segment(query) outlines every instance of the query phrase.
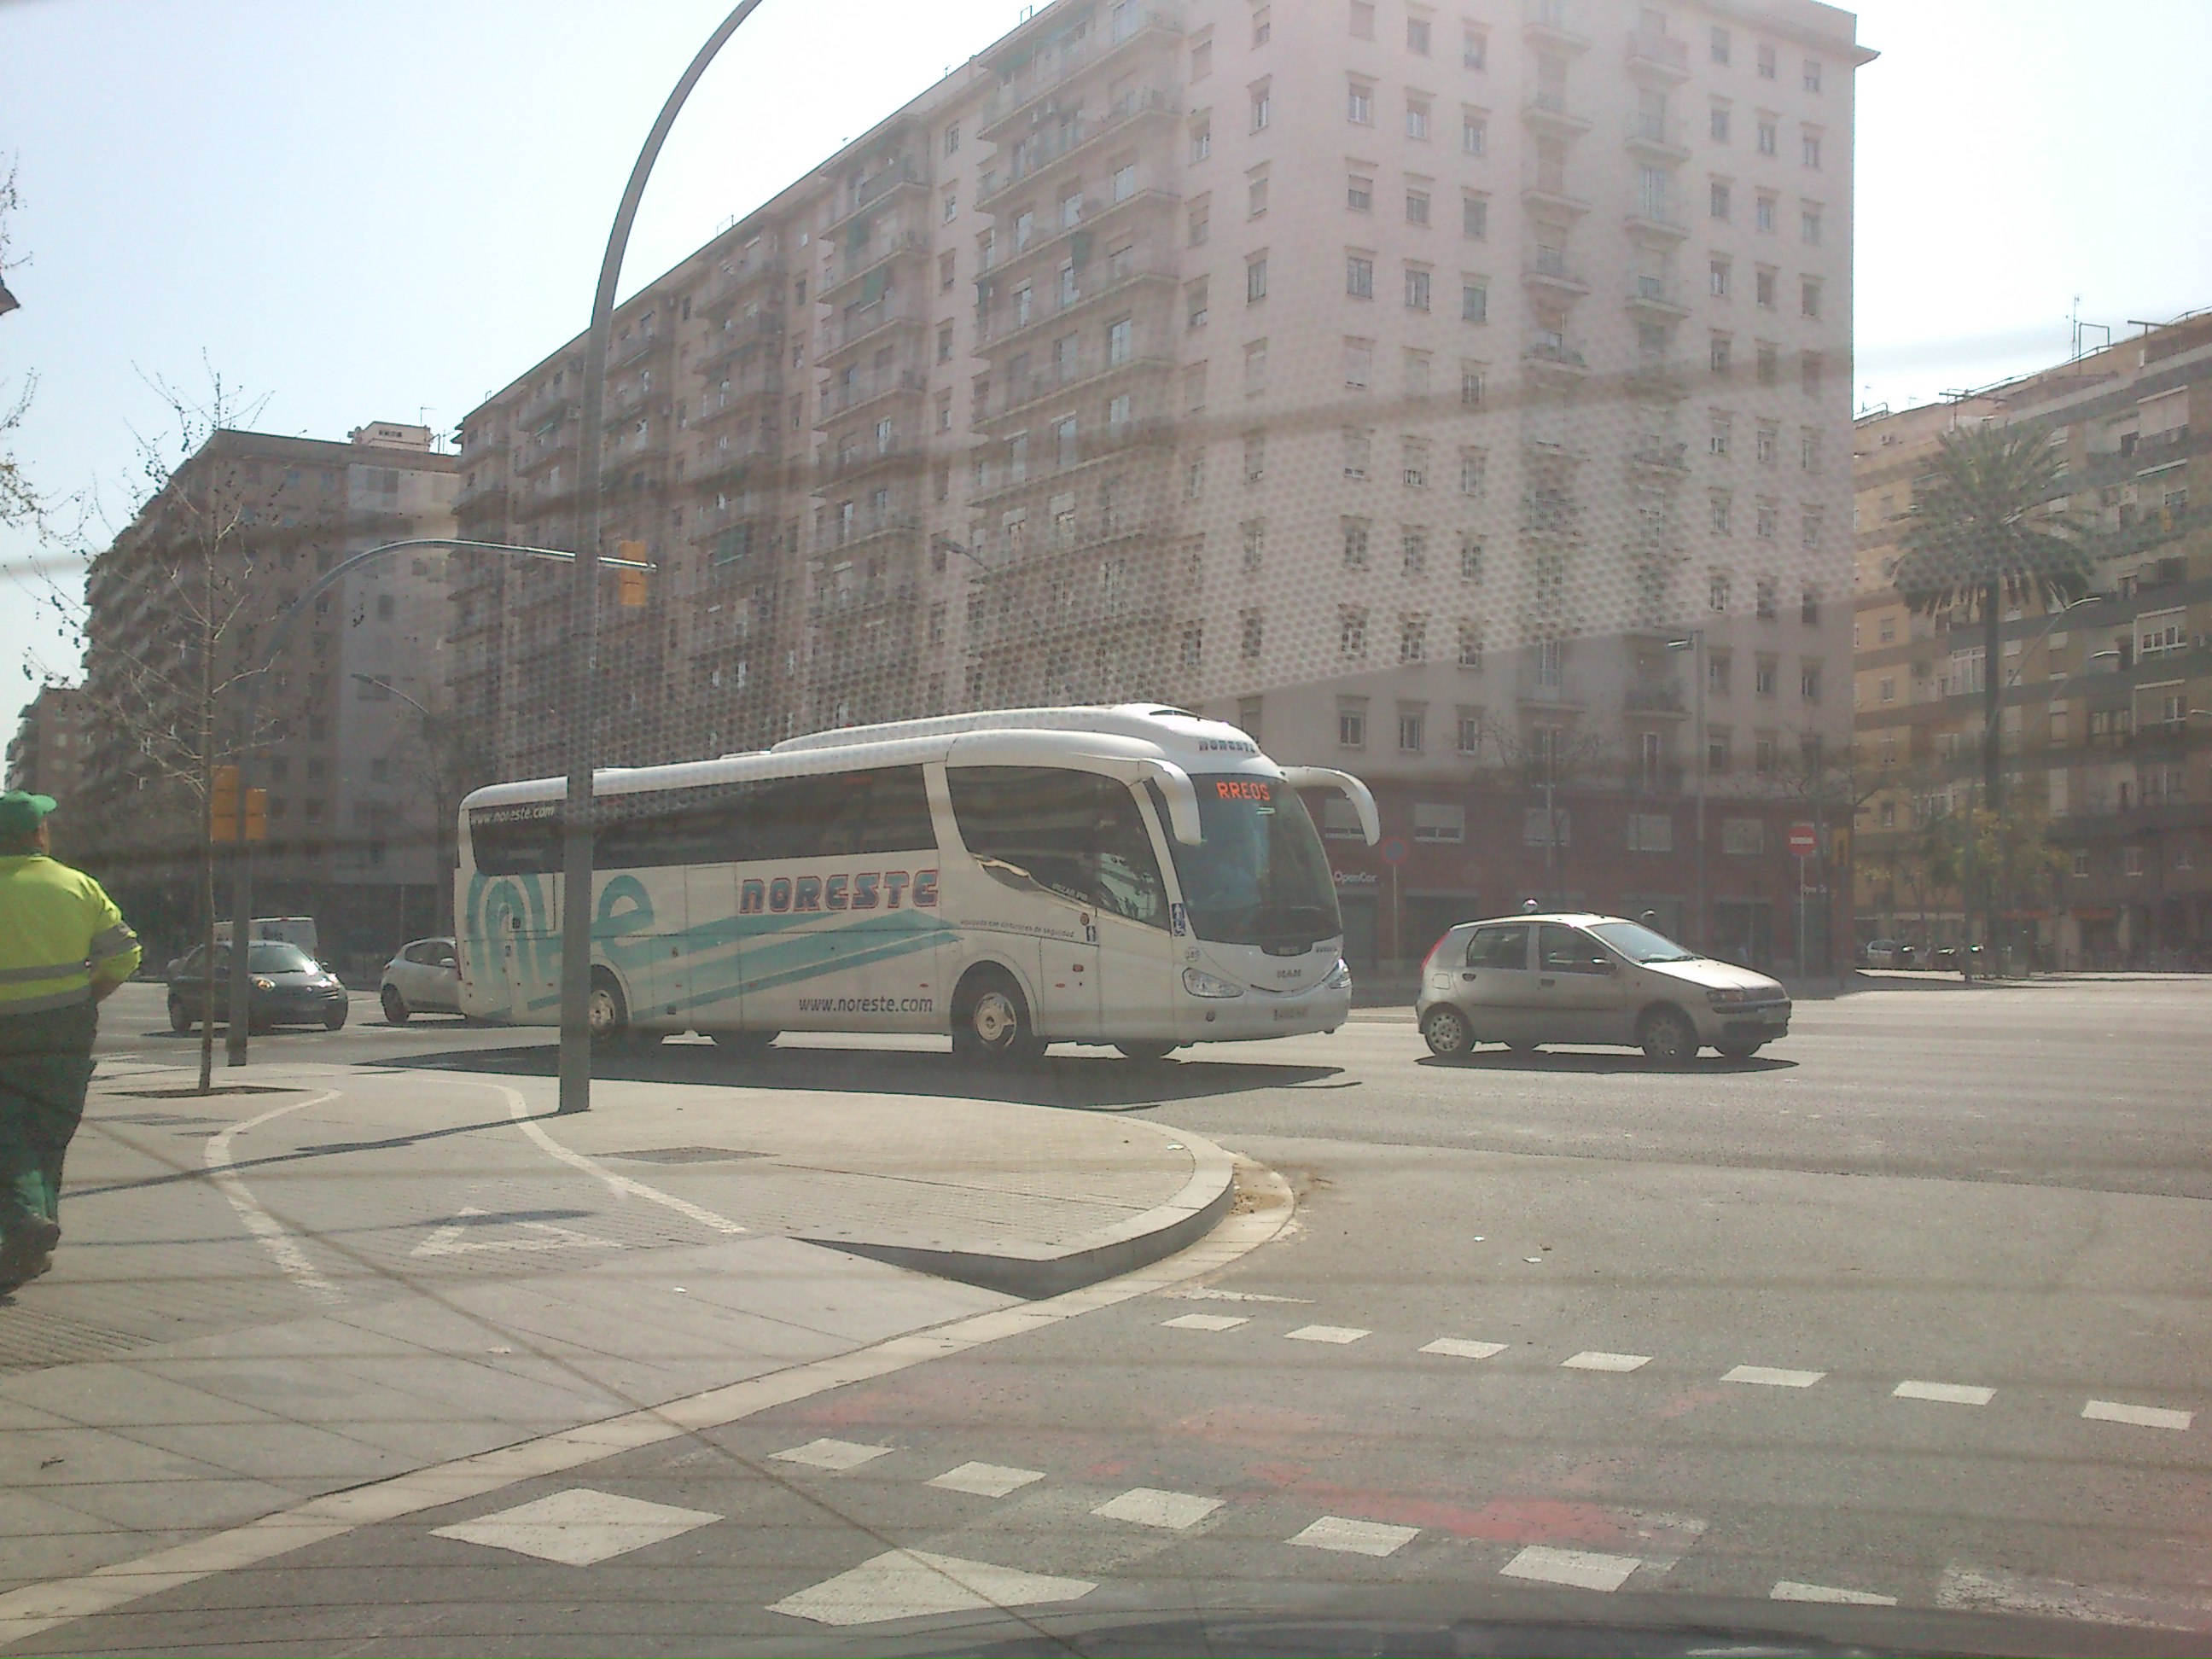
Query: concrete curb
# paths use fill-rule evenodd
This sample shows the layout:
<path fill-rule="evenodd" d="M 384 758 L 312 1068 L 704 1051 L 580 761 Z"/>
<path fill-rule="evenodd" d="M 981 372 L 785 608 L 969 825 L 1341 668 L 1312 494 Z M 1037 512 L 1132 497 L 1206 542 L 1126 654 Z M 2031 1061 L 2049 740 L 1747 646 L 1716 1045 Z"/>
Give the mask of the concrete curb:
<path fill-rule="evenodd" d="M 1049 1254 L 1025 1241 L 1007 1240 L 972 1251 L 823 1237 L 804 1238 L 807 1243 L 1030 1300 L 1049 1298 L 1127 1273 L 1176 1254 L 1207 1235 L 1229 1212 L 1234 1201 L 1236 1161 L 1225 1150 L 1201 1137 L 1164 1126 L 1146 1126 L 1176 1139 L 1194 1158 L 1194 1173 L 1175 1198 L 1119 1224 L 1079 1237 Z"/>

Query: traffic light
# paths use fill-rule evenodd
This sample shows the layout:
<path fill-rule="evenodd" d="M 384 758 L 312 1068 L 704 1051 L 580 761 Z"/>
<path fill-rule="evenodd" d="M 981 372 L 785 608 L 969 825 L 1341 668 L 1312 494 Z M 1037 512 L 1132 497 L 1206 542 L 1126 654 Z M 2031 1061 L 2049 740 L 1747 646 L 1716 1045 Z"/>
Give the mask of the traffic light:
<path fill-rule="evenodd" d="M 249 842 L 259 842 L 266 841 L 267 791 L 256 787 L 246 790 L 245 795 L 243 821 L 244 839 Z"/>
<path fill-rule="evenodd" d="M 234 765 L 219 765 L 213 769 L 210 799 L 211 838 L 217 842 L 236 842 L 239 833 L 239 769 Z"/>

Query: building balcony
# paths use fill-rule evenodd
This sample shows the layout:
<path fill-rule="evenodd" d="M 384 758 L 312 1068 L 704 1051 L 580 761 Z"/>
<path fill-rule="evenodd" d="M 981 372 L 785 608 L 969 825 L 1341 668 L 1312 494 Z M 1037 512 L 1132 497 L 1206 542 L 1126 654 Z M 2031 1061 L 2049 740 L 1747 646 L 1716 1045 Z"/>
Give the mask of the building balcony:
<path fill-rule="evenodd" d="M 1083 434 L 1074 458 L 1062 465 L 1030 465 L 1020 477 L 1007 477 L 969 496 L 970 507 L 1000 507 L 1028 492 L 1046 495 L 1062 492 L 1073 474 L 1150 449 L 1170 450 L 1178 443 L 1179 422 L 1164 417 L 1143 417 Z"/>
<path fill-rule="evenodd" d="M 711 490 L 744 487 L 749 483 L 760 488 L 775 488 L 783 481 L 784 460 L 779 447 L 771 443 L 758 443 L 710 452 L 690 483 L 696 490 Z"/>
<path fill-rule="evenodd" d="M 1083 238 L 1094 246 L 1127 227 L 1133 238 L 1139 229 L 1138 222 L 1149 211 L 1158 213 L 1180 203 L 1182 198 L 1173 191 L 1148 188 L 1137 190 L 1118 200 L 1109 199 L 1095 206 L 1086 200 L 1083 216 L 1073 223 L 1036 233 L 1027 246 L 982 267 L 979 275 L 1005 287 L 1025 272 L 1039 276 L 1054 272 L 1067 261 L 1076 239 Z"/>
<path fill-rule="evenodd" d="M 1577 217 L 1590 210 L 1591 202 L 1570 192 L 1563 171 L 1542 170 L 1523 181 L 1521 191 L 1523 205 L 1531 210 L 1557 217 Z"/>
<path fill-rule="evenodd" d="M 1533 259 L 1522 270 L 1523 284 L 1571 299 L 1589 294 L 1590 289 L 1580 272 L 1569 265 L 1563 255 L 1556 249 L 1539 247 Z"/>
<path fill-rule="evenodd" d="M 866 179 L 842 191 L 836 214 L 821 233 L 824 238 L 834 238 L 854 217 L 909 194 L 926 191 L 928 182 L 925 167 L 916 157 L 907 155 L 897 158 Z"/>
<path fill-rule="evenodd" d="M 695 299 L 695 307 L 711 316 L 726 313 L 750 294 L 774 294 L 780 301 L 788 270 L 781 259 L 764 259 L 737 266 L 726 272 L 718 271 L 710 278 Z"/>
<path fill-rule="evenodd" d="M 1630 453 L 1629 461 L 1632 467 L 1674 475 L 1686 475 L 1688 470 L 1686 460 L 1686 444 L 1681 441 L 1648 439 L 1638 441 Z"/>
<path fill-rule="evenodd" d="M 514 466 L 517 477 L 536 477 L 565 458 L 574 459 L 577 450 L 577 424 L 565 422 L 548 438 L 533 441 L 515 456 Z"/>
<path fill-rule="evenodd" d="M 1161 88 L 1133 88 L 1094 121 L 1073 117 L 1015 143 L 1008 173 L 977 198 L 977 208 L 988 211 L 1012 192 L 1031 184 L 1056 166 L 1079 158 L 1092 147 L 1128 130 L 1145 118 L 1180 114 L 1182 105 L 1171 92 Z"/>
<path fill-rule="evenodd" d="M 878 515 L 857 514 L 848 523 L 828 519 L 817 538 L 817 559 L 836 554 L 872 550 L 897 542 L 919 532 L 922 520 L 915 514 L 893 512 Z"/>
<path fill-rule="evenodd" d="M 1533 130 L 1555 137 L 1574 139 L 1589 131 L 1594 125 L 1589 117 L 1570 109 L 1564 88 L 1539 87 L 1529 94 L 1522 105 L 1522 114 L 1524 124 Z"/>
<path fill-rule="evenodd" d="M 1679 242 L 1688 235 L 1688 228 L 1674 208 L 1639 204 L 1630 210 L 1624 224 L 1632 236 L 1643 239 Z"/>
<path fill-rule="evenodd" d="M 888 374 L 857 376 L 851 385 L 833 384 L 822 398 L 820 414 L 823 422 L 862 411 L 878 401 L 904 396 L 920 395 L 927 389 L 927 380 L 921 370 L 903 369 Z"/>
<path fill-rule="evenodd" d="M 526 402 L 514 420 L 518 433 L 535 433 L 554 420 L 564 420 L 579 402 L 574 387 L 564 382 L 564 389 L 541 394 Z M 580 369 L 574 386 L 580 386 Z"/>
<path fill-rule="evenodd" d="M 513 440 L 507 430 L 487 428 L 465 432 L 465 446 L 457 459 L 459 465 L 464 469 L 476 466 L 508 453 Z"/>
<path fill-rule="evenodd" d="M 1684 691 L 1678 680 L 1668 678 L 1632 680 L 1624 690 L 1622 708 L 1625 713 L 1642 716 L 1682 717 L 1686 713 Z"/>
<path fill-rule="evenodd" d="M 1037 337 L 1048 327 L 1065 328 L 1078 315 L 1135 295 L 1148 286 L 1170 295 L 1180 280 L 1177 269 L 1171 262 L 1163 259 L 1132 266 L 1116 276 L 1109 266 L 1097 281 L 1082 283 L 1073 294 L 1048 304 L 1033 295 L 1027 319 L 1020 314 L 1017 296 L 1009 295 L 1006 304 L 979 318 L 978 343 L 995 362 L 1011 347 Z"/>
<path fill-rule="evenodd" d="M 926 329 L 931 313 L 918 296 L 886 296 L 871 304 L 854 307 L 823 325 L 820 332 L 817 362 L 824 368 L 865 347 L 887 343 L 902 330 Z"/>
<path fill-rule="evenodd" d="M 879 449 L 872 445 L 834 456 L 824 455 L 816 460 L 812 472 L 816 489 L 824 490 L 852 484 L 879 472 L 918 474 L 926 463 L 926 452 L 918 447 L 896 446 Z"/>
<path fill-rule="evenodd" d="M 932 246 L 929 237 L 921 232 L 908 230 L 872 240 L 858 249 L 848 249 L 837 263 L 834 274 L 823 282 L 818 293 L 821 301 L 836 308 L 842 296 L 854 285 L 864 282 L 872 273 L 884 272 L 896 260 L 927 252 Z"/>
<path fill-rule="evenodd" d="M 1626 44 L 1626 63 L 1632 71 L 1649 74 L 1677 83 L 1689 77 L 1687 41 L 1653 30 L 1637 28 L 1630 31 Z"/>
<path fill-rule="evenodd" d="M 1523 362 L 1534 372 L 1579 378 L 1587 374 L 1589 367 L 1584 354 L 1559 334 L 1544 333 L 1531 340 L 1523 349 Z"/>
<path fill-rule="evenodd" d="M 674 329 L 657 329 L 634 334 L 629 341 L 616 341 L 610 351 L 607 365 L 609 374 L 647 358 L 665 349 L 674 337 Z"/>
<path fill-rule="evenodd" d="M 1644 160 L 1660 163 L 1678 165 L 1688 161 L 1692 153 L 1687 146 L 1680 121 L 1658 114 L 1641 112 L 1630 118 L 1626 140 L 1631 153 Z"/>
<path fill-rule="evenodd" d="M 1679 291 L 1656 276 L 1638 276 L 1626 295 L 1625 303 L 1631 312 L 1651 320 L 1678 322 L 1689 316 L 1689 307 L 1683 301 Z"/>
<path fill-rule="evenodd" d="M 1655 765 L 1632 767 L 1623 778 L 1623 789 L 1630 795 L 1641 798 L 1658 798 L 1680 796 L 1686 787 L 1686 769 L 1676 763 L 1666 763 Z"/>
<path fill-rule="evenodd" d="M 693 373 L 704 376 L 712 375 L 739 356 L 756 349 L 776 350 L 785 329 L 785 313 L 779 307 L 760 311 L 744 318 L 731 318 L 728 327 L 708 337 L 701 356 L 691 367 Z"/>
<path fill-rule="evenodd" d="M 742 416 L 757 414 L 765 407 L 772 409 L 781 402 L 784 386 L 781 374 L 770 374 L 740 380 L 724 395 L 719 390 L 713 395 L 724 400 L 709 404 L 703 398 L 700 407 L 691 416 L 690 425 L 696 429 L 717 428 Z"/>
<path fill-rule="evenodd" d="M 1036 52 L 1024 62 L 1020 75 L 1003 81 L 986 99 L 978 118 L 977 137 L 987 143 L 1005 145 L 1021 124 L 1033 125 L 1058 109 L 1047 110 L 1055 94 L 1077 76 L 1099 64 L 1139 56 L 1148 47 L 1171 46 L 1184 32 L 1181 11 L 1168 7 L 1129 8 L 1121 9 L 1104 30 L 1094 29 L 1079 40 Z"/>
<path fill-rule="evenodd" d="M 1030 374 L 1017 381 L 1009 379 L 1000 387 L 988 409 L 973 419 L 973 424 L 984 432 L 994 431 L 1020 417 L 1034 415 L 1036 404 L 1048 400 L 1062 401 L 1097 392 L 1108 382 L 1121 377 L 1171 369 L 1175 360 L 1163 356 L 1133 355 L 1120 362 L 1087 372 L 1062 375 L 1052 373 Z"/>
<path fill-rule="evenodd" d="M 1524 38 L 1530 45 L 1561 52 L 1579 53 L 1587 50 L 1592 43 L 1589 36 L 1575 27 L 1575 18 L 1568 0 L 1524 0 L 1522 23 Z"/>
<path fill-rule="evenodd" d="M 814 623 L 870 621 L 912 611 L 917 600 L 916 590 L 911 583 L 864 582 L 845 586 L 833 586 L 817 592 L 808 600 L 807 619 Z"/>

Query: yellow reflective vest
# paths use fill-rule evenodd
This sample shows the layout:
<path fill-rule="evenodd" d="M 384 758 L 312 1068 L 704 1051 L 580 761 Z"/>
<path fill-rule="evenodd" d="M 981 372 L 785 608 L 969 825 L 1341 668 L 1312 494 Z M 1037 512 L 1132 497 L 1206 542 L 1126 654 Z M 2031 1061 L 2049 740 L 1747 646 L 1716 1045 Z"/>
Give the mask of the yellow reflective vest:
<path fill-rule="evenodd" d="M 137 938 L 94 878 L 42 854 L 0 857 L 0 1018 L 88 1003 L 94 981 L 122 981 L 136 969 L 142 956 Z"/>

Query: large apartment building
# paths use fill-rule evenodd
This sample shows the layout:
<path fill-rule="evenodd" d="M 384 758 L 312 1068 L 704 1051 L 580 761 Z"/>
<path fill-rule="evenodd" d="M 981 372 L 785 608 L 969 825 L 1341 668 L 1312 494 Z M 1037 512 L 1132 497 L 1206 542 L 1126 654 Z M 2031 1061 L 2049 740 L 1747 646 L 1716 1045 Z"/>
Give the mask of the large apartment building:
<path fill-rule="evenodd" d="M 1854 434 L 1857 537 L 1855 694 L 1861 772 L 1879 787 L 1857 815 L 1857 935 L 1957 944 L 1964 924 L 1960 893 L 1944 876 L 1939 823 L 1978 796 L 1985 675 L 2002 675 L 2001 742 L 2010 800 L 2038 819 L 2060 855 L 2051 873 L 2004 902 L 2011 929 L 2056 966 L 2212 965 L 2212 532 L 2204 511 L 2212 481 L 2198 477 L 2212 422 L 2212 313 L 2197 313 L 2023 378 L 1948 401 L 1861 419 Z M 2030 424 L 2065 457 L 2057 507 L 2106 535 L 2088 599 L 2054 614 L 2029 604 L 2005 617 L 2001 663 L 1990 668 L 1978 619 L 1911 613 L 1891 582 L 1917 482 L 1947 430 L 1990 422 Z"/>
<path fill-rule="evenodd" d="M 1849 14 L 1820 5 L 1515 0 L 1510 6 L 1058 0 L 623 304 L 610 376 L 605 464 L 610 538 L 643 540 L 665 571 L 642 611 L 605 613 L 600 758 L 620 764 L 749 747 L 811 727 L 1009 702 L 1162 700 L 1238 721 L 1280 758 L 1345 765 L 1376 784 L 1387 822 L 1382 850 L 1328 824 L 1357 960 L 1417 957 L 1445 921 L 1527 896 L 1641 911 L 1759 962 L 1825 957 L 1825 896 L 1797 939 L 1801 863 L 1784 851 L 1785 825 L 1823 811 L 1822 766 L 1846 745 L 1852 73 L 1863 60 Z M 514 568 L 456 586 L 454 686 L 518 774 L 557 771 L 567 615 L 559 571 Z M 578 340 L 465 418 L 460 514 L 470 535 L 559 540 L 574 527 Z"/>
<path fill-rule="evenodd" d="M 71 805 L 81 793 L 89 749 L 89 707 L 82 688 L 47 684 L 21 709 L 17 731 L 6 747 L 5 787 L 41 793 Z M 63 853 L 70 839 L 68 816 L 55 818 L 52 827 L 58 853 Z"/>
<path fill-rule="evenodd" d="M 161 945 L 179 946 L 193 935 L 201 807 L 179 775 L 194 769 L 202 684 L 215 685 L 213 748 L 219 760 L 235 753 L 245 714 L 245 673 L 267 659 L 273 623 L 316 577 L 351 555 L 391 541 L 453 537 L 455 457 L 434 451 L 428 428 L 378 422 L 336 441 L 220 429 L 185 461 L 88 571 L 85 690 L 90 744 L 71 834 L 142 932 Z M 454 752 L 443 731 L 448 555 L 427 550 L 397 555 L 349 575 L 316 599 L 270 672 L 253 781 L 267 789 L 267 843 L 256 850 L 256 906 L 264 913 L 313 915 L 332 957 L 374 955 L 441 924 L 446 817 L 463 781 L 446 776 Z"/>

